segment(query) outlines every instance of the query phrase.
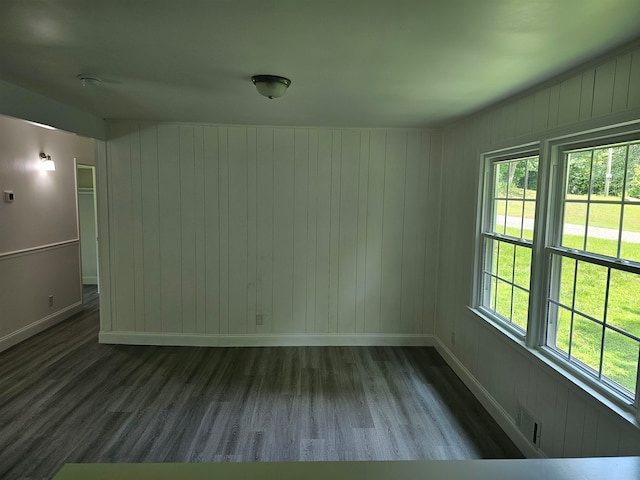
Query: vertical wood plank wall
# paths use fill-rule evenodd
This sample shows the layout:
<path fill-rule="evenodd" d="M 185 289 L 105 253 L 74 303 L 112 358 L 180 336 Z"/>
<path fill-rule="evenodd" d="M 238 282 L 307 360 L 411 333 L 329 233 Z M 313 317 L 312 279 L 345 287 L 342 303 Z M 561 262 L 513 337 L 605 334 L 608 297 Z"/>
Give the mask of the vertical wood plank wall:
<path fill-rule="evenodd" d="M 487 325 L 466 308 L 471 302 L 477 196 L 479 181 L 479 150 L 492 145 L 519 144 L 519 139 L 526 139 L 556 127 L 569 126 L 582 121 L 631 110 L 640 111 L 640 48 L 608 59 L 558 83 L 493 108 L 446 128 L 444 132 L 442 202 L 440 230 L 440 261 L 436 321 L 436 335 L 505 411 L 514 419 L 517 402 L 521 403 L 542 422 L 541 453 L 551 456 L 640 455 L 640 430 L 611 412 L 571 383 L 561 378 L 540 362 Z"/>
<path fill-rule="evenodd" d="M 434 325 L 437 236 L 441 140 L 440 132 L 414 129 L 333 129 L 221 126 L 198 124 L 159 124 L 129 121 L 110 122 L 106 164 L 110 225 L 111 315 L 103 317 L 102 331 L 172 334 L 255 335 L 290 334 L 433 334 Z M 256 315 L 262 315 L 263 325 L 256 325 Z"/>

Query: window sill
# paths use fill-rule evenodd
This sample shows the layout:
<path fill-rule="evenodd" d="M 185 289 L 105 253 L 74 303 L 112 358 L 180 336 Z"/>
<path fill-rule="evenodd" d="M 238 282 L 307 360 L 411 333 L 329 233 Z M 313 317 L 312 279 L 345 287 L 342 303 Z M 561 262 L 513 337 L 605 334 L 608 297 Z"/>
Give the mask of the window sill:
<path fill-rule="evenodd" d="M 527 347 L 524 340 L 498 321 L 492 318 L 479 309 L 472 307 L 467 307 L 476 317 L 482 320 L 484 325 L 488 325 L 495 332 L 508 339 L 508 344 L 527 359 L 535 359 L 539 364 L 543 364 L 556 378 L 565 383 L 576 393 L 589 401 L 595 401 L 611 413 L 618 417 L 637 429 L 640 429 L 640 424 L 631 407 L 625 403 L 622 397 L 614 399 L 604 394 L 571 370 L 563 368 L 553 359 L 551 354 L 545 353 L 542 349 Z"/>

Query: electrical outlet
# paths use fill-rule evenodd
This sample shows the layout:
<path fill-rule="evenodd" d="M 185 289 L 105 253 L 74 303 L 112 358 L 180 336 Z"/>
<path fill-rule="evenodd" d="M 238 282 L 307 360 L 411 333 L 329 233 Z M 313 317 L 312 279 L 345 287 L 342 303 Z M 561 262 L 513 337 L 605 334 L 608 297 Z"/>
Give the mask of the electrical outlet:
<path fill-rule="evenodd" d="M 257 314 L 256 317 L 256 325 L 263 325 L 264 323 L 264 316 L 261 314 Z"/>
<path fill-rule="evenodd" d="M 51 307 L 55 304 L 54 303 L 53 295 L 49 295 L 48 300 L 49 307 Z"/>

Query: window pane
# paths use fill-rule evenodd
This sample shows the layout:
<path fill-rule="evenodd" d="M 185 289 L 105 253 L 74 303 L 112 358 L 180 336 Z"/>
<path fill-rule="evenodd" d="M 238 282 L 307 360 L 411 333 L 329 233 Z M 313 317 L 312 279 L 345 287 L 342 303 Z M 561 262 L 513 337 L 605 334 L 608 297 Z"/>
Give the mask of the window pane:
<path fill-rule="evenodd" d="M 492 255 L 491 259 L 492 261 L 489 270 L 489 272 L 495 275 L 497 272 L 500 253 L 500 242 L 496 241 L 492 239 L 487 239 L 491 246 L 492 250 Z"/>
<path fill-rule="evenodd" d="M 640 275 L 617 270 L 612 270 L 610 280 L 608 305 L 607 308 L 607 324 L 612 325 L 640 339 Z"/>
<path fill-rule="evenodd" d="M 496 200 L 494 203 L 494 213 L 493 226 L 494 232 L 499 233 L 506 234 L 507 208 L 507 204 L 506 200 Z"/>
<path fill-rule="evenodd" d="M 590 180 L 591 151 L 583 151 L 581 152 L 573 152 L 568 154 L 568 166 L 567 175 L 566 198 L 577 198 L 586 199 L 589 192 Z"/>
<path fill-rule="evenodd" d="M 555 256 L 555 261 L 561 261 L 560 287 L 559 298 L 557 300 L 562 304 L 570 308 L 573 307 L 574 283 L 576 272 L 577 261 L 573 259 L 564 257 L 559 257 Z"/>
<path fill-rule="evenodd" d="M 627 186 L 625 199 L 628 201 L 640 202 L 640 143 L 629 146 L 627 170 Z"/>
<path fill-rule="evenodd" d="M 533 233 L 535 217 L 535 201 L 537 194 L 538 170 L 538 157 L 532 157 L 527 160 L 527 169 L 524 181 L 525 195 L 524 194 L 525 201 L 523 211 L 523 229 L 521 237 L 529 240 L 533 240 Z"/>
<path fill-rule="evenodd" d="M 620 204 L 615 205 L 607 204 L 597 204 L 591 203 L 589 213 L 587 236 L 587 245 L 585 250 L 589 252 L 608 256 L 617 257 L 618 237 L 621 208 Z"/>
<path fill-rule="evenodd" d="M 509 163 L 498 163 L 494 165 L 495 171 L 495 179 L 494 179 L 496 187 L 495 190 L 495 197 L 500 198 L 506 198 L 508 189 L 509 169 Z"/>
<path fill-rule="evenodd" d="M 527 171 L 525 181 L 525 187 L 526 189 L 525 198 L 530 199 L 535 199 L 536 197 L 538 178 L 538 157 L 532 157 L 528 160 L 527 167 Z"/>
<path fill-rule="evenodd" d="M 515 238 L 525 238 L 529 240 L 533 240 L 533 232 L 535 216 L 535 202 L 520 200 L 509 200 L 506 207 L 507 213 L 506 218 L 501 214 L 504 207 L 503 201 L 499 201 L 500 216 L 495 220 L 500 227 L 506 224 L 506 228 L 504 232 L 508 235 Z M 498 232 L 504 233 L 502 228 Z"/>
<path fill-rule="evenodd" d="M 522 232 L 524 213 L 525 201 L 519 201 L 509 200 L 509 209 L 507 221 L 507 234 L 513 237 L 522 238 Z"/>
<path fill-rule="evenodd" d="M 635 394 L 638 364 L 639 348 L 640 343 L 610 329 L 606 329 L 605 337 L 602 374 L 612 381 L 616 384 L 621 386 L 631 394 Z"/>
<path fill-rule="evenodd" d="M 495 308 L 495 285 L 496 281 L 495 277 L 485 274 L 483 277 L 483 305 L 487 306 L 494 311 Z"/>
<path fill-rule="evenodd" d="M 571 358 L 577 360 L 583 365 L 591 368 L 596 375 L 599 371 L 602 337 L 602 326 L 576 313 L 574 314 L 571 353 Z"/>
<path fill-rule="evenodd" d="M 531 256 L 532 252 L 530 248 L 520 246 L 516 246 L 516 258 L 514 272 L 514 283 L 528 290 L 530 286 L 531 260 Z"/>
<path fill-rule="evenodd" d="M 523 225 L 522 238 L 529 240 L 533 240 L 533 235 L 535 219 L 535 206 L 536 206 L 534 201 L 526 201 L 524 205 L 524 216 Z"/>
<path fill-rule="evenodd" d="M 509 284 L 498 280 L 495 287 L 496 289 L 496 303 L 493 309 L 494 311 L 509 321 L 511 318 L 511 306 L 512 286 Z"/>
<path fill-rule="evenodd" d="M 528 315 L 529 293 L 514 287 L 513 304 L 513 315 L 512 322 L 518 326 L 522 329 L 526 331 Z"/>
<path fill-rule="evenodd" d="M 580 312 L 602 321 L 604 320 L 605 301 L 607 280 L 607 268 L 597 265 L 584 262 L 578 262 L 578 269 L 576 279 L 575 305 L 574 309 Z"/>
<path fill-rule="evenodd" d="M 497 294 L 498 292 L 498 280 L 494 278 L 492 282 L 491 302 L 490 307 L 491 310 L 496 311 L 497 304 L 498 298 Z"/>
<path fill-rule="evenodd" d="M 633 261 L 640 262 L 640 205 L 626 205 L 624 209 L 624 213 L 622 239 L 620 257 L 624 259 Z"/>
<path fill-rule="evenodd" d="M 515 161 L 508 162 L 509 168 L 509 174 L 508 199 L 523 199 L 524 195 L 525 183 L 527 170 L 526 169 L 527 162 L 524 159 Z"/>
<path fill-rule="evenodd" d="M 568 356 L 571 327 L 571 311 L 565 308 L 558 306 L 550 305 L 550 316 L 548 333 L 547 340 L 548 345 L 562 351 Z"/>
<path fill-rule="evenodd" d="M 621 209 L 621 203 L 616 203 L 612 204 L 606 203 L 595 203 L 591 202 L 589 210 L 588 229 L 589 236 L 593 236 L 601 238 L 609 238 L 617 240 L 617 232 L 619 228 Z M 614 230 L 615 234 L 609 234 L 608 236 L 600 232 L 594 235 L 591 231 L 593 228 L 597 233 L 598 229 Z"/>
<path fill-rule="evenodd" d="M 504 242 L 497 242 L 500 244 L 500 248 L 498 262 L 497 275 L 501 278 L 512 282 L 513 275 L 514 261 L 514 257 L 515 245 Z"/>
<path fill-rule="evenodd" d="M 605 199 L 609 200 L 616 199 L 621 200 L 625 169 L 626 152 L 627 146 L 619 146 L 595 150 L 593 160 L 591 184 L 591 199 Z"/>
<path fill-rule="evenodd" d="M 565 247 L 580 250 L 584 250 L 584 243 L 586 228 L 586 221 L 587 203 L 582 203 L 566 202 L 564 206 L 563 232 L 561 245 Z"/>

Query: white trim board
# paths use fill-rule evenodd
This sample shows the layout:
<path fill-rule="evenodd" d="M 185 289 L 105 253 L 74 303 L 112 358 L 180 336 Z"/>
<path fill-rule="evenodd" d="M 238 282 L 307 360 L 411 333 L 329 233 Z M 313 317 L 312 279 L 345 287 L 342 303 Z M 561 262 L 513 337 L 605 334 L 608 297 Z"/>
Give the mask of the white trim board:
<path fill-rule="evenodd" d="M 0 253 L 0 260 L 3 260 L 15 257 L 22 256 L 43 251 L 53 250 L 71 245 L 75 245 L 79 244 L 79 237 L 77 238 L 63 241 L 50 244 L 35 246 L 24 249 L 13 251 L 8 252 Z"/>
<path fill-rule="evenodd" d="M 435 348 L 472 393 L 489 413 L 507 435 L 527 458 L 545 458 L 544 453 L 529 442 L 523 434 L 517 427 L 511 417 L 504 409 L 477 380 L 471 373 L 439 338 L 435 338 Z"/>
<path fill-rule="evenodd" d="M 101 331 L 99 335 L 99 342 L 105 344 L 153 345 L 178 346 L 226 347 L 261 346 L 432 346 L 436 345 L 436 338 L 432 335 L 386 334 L 264 334 L 226 335 L 201 334 L 162 333 Z"/>
<path fill-rule="evenodd" d="M 0 352 L 4 351 L 21 342 L 53 326 L 79 312 L 83 309 L 82 300 L 62 309 L 48 316 L 34 322 L 18 330 L 0 338 Z"/>
<path fill-rule="evenodd" d="M 83 276 L 82 281 L 83 285 L 97 285 L 98 283 L 98 276 Z"/>

